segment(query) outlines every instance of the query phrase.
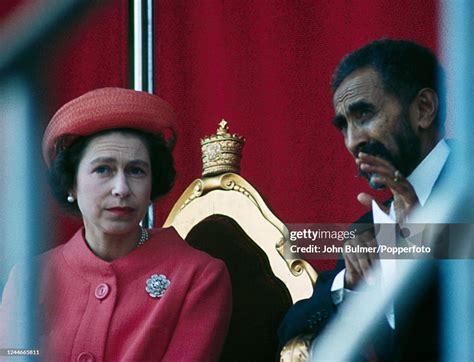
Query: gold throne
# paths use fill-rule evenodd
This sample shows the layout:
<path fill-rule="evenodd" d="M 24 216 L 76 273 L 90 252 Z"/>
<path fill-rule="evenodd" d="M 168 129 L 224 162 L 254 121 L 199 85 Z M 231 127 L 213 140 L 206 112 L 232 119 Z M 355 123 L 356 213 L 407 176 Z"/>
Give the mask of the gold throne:
<path fill-rule="evenodd" d="M 233 313 L 228 334 L 221 358 L 222 361 L 270 361 L 278 359 L 279 348 L 276 334 L 279 323 L 290 306 L 300 300 L 311 296 L 317 275 L 314 269 L 307 262 L 297 258 L 284 258 L 283 253 L 289 241 L 287 228 L 272 212 L 256 189 L 240 175 L 240 160 L 245 139 L 235 134 L 230 134 L 226 121 L 222 119 L 216 134 L 202 139 L 201 144 L 203 164 L 203 176 L 190 184 L 175 204 L 166 221 L 164 227 L 173 226 L 190 245 L 224 261 L 229 271 L 233 290 Z"/>

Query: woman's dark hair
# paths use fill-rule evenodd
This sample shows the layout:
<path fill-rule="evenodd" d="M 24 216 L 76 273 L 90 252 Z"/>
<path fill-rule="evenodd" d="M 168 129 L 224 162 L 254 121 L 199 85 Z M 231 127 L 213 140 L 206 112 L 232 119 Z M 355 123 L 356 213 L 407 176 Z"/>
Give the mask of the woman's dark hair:
<path fill-rule="evenodd" d="M 176 175 L 171 150 L 162 136 L 141 131 L 136 129 L 121 128 L 102 131 L 89 136 L 80 137 L 73 142 L 69 147 L 58 153 L 49 170 L 48 179 L 52 190 L 52 194 L 65 209 L 76 214 L 79 213 L 77 202 L 69 203 L 67 199 L 70 190 L 74 188 L 79 164 L 83 156 L 85 150 L 91 141 L 97 137 L 116 132 L 134 135 L 141 139 L 144 143 L 148 151 L 151 164 L 151 179 L 152 183 L 151 196 L 151 202 L 159 197 L 165 195 L 173 186 Z"/>

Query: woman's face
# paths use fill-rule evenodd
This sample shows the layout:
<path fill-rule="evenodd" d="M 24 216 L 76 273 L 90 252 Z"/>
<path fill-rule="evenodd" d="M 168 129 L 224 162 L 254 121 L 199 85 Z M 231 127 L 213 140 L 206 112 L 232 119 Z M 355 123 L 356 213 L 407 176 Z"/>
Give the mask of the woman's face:
<path fill-rule="evenodd" d="M 112 132 L 92 139 L 86 148 L 78 167 L 74 192 L 84 221 L 85 228 L 89 233 L 122 234 L 135 231 L 139 223 L 146 213 L 151 193 L 151 165 L 148 151 L 143 141 L 136 135 L 118 132 Z"/>

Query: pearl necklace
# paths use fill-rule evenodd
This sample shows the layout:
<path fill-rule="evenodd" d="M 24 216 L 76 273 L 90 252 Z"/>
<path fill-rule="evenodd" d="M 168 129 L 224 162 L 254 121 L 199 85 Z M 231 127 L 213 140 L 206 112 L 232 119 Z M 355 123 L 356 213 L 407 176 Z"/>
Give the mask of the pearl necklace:
<path fill-rule="evenodd" d="M 148 229 L 146 229 L 142 227 L 140 227 L 141 232 L 139 241 L 138 242 L 137 247 L 139 247 L 143 245 L 149 238 L 149 234 Z"/>

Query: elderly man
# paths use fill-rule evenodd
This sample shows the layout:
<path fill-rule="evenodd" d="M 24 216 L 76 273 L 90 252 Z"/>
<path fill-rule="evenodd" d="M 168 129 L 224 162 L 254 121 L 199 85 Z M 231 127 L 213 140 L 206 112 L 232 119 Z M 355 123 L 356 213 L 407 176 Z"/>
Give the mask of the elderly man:
<path fill-rule="evenodd" d="M 440 91 L 440 77 L 442 73 L 436 57 L 428 49 L 413 42 L 383 39 L 375 41 L 347 55 L 337 67 L 332 80 L 333 102 L 335 116 L 332 122 L 341 132 L 347 149 L 355 160 L 360 175 L 366 177 L 372 189 L 389 188 L 394 198 L 381 206 L 367 193 L 360 193 L 357 198 L 362 204 L 372 208 L 372 212 L 367 213 L 358 222 L 366 223 L 405 222 L 414 208 L 425 207 L 442 173 L 451 149 L 443 137 L 444 101 Z M 279 335 L 282 345 L 296 335 L 307 333 L 317 335 L 336 311 L 337 307 L 358 283 L 374 284 L 371 268 L 379 262 L 377 254 L 358 255 L 354 253 L 345 253 L 333 271 L 320 273 L 313 296 L 309 299 L 295 304 L 286 316 L 279 330 Z M 372 227 L 348 242 L 354 245 L 373 245 L 377 243 Z M 387 326 L 388 335 L 396 328 L 393 307 L 383 319 Z M 427 337 L 426 345 L 431 346 L 437 332 L 433 329 Z M 430 289 L 429 293 L 437 293 Z"/>

